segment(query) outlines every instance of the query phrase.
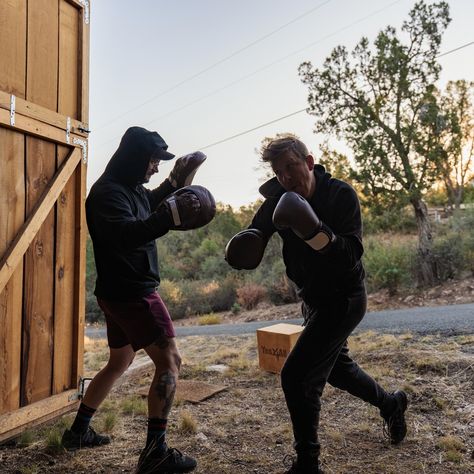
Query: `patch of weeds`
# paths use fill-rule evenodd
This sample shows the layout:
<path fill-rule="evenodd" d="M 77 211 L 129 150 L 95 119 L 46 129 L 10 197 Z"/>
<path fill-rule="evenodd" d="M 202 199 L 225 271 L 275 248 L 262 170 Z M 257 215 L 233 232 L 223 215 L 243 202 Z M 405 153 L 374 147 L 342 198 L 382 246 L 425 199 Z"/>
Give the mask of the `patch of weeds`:
<path fill-rule="evenodd" d="M 62 444 L 62 438 L 63 430 L 56 426 L 46 432 L 46 451 L 50 454 L 58 454 L 64 452 L 64 448 Z"/>
<path fill-rule="evenodd" d="M 412 360 L 410 364 L 417 372 L 422 374 L 431 373 L 443 375 L 446 373 L 446 367 L 444 363 L 439 359 L 433 357 L 427 356 L 424 357 L 420 355 L 420 356 Z"/>
<path fill-rule="evenodd" d="M 462 453 L 465 449 L 463 441 L 459 438 L 455 436 L 443 436 L 438 440 L 437 445 L 440 449 L 444 451 L 445 457 L 448 461 L 456 463 L 460 463 L 462 459 Z"/>
<path fill-rule="evenodd" d="M 33 432 L 30 430 L 25 430 L 25 431 L 21 433 L 19 437 L 16 440 L 16 445 L 20 448 L 26 447 L 30 445 L 34 442 L 35 437 Z"/>
<path fill-rule="evenodd" d="M 462 460 L 462 455 L 461 453 L 457 451 L 450 450 L 446 452 L 445 455 L 446 460 L 455 463 L 460 463 Z"/>
<path fill-rule="evenodd" d="M 124 414 L 133 416 L 138 415 L 147 415 L 148 409 L 147 400 L 140 397 L 130 397 L 124 400 L 123 400 L 120 406 L 121 409 Z"/>
<path fill-rule="evenodd" d="M 372 428 L 372 426 L 366 422 L 360 422 L 354 426 L 355 430 L 362 433 L 367 433 L 371 432 Z M 379 418 L 378 415 L 377 418 Z"/>
<path fill-rule="evenodd" d="M 40 466 L 39 466 L 35 464 L 32 465 L 19 467 L 16 472 L 19 474 L 38 474 L 42 471 L 41 470 Z"/>
<path fill-rule="evenodd" d="M 115 401 L 110 400 L 106 400 L 101 404 L 100 409 L 100 410 L 102 413 L 106 413 L 110 411 L 114 411 L 117 409 L 117 405 Z"/>
<path fill-rule="evenodd" d="M 112 411 L 105 413 L 101 418 L 101 423 L 102 429 L 101 431 L 108 433 L 112 432 L 116 425 L 118 420 L 117 413 Z"/>
<path fill-rule="evenodd" d="M 222 318 L 220 315 L 212 313 L 211 313 L 200 316 L 198 319 L 198 325 L 212 325 L 221 324 L 222 322 Z"/>
<path fill-rule="evenodd" d="M 420 396 L 420 392 L 418 388 L 411 384 L 407 383 L 405 383 L 404 385 L 403 383 L 402 390 L 409 394 L 416 396 Z"/>
<path fill-rule="evenodd" d="M 436 407 L 444 411 L 447 407 L 448 406 L 448 402 L 444 399 L 440 397 L 436 396 L 433 396 L 433 401 Z"/>
<path fill-rule="evenodd" d="M 325 431 L 327 438 L 328 438 L 333 442 L 337 443 L 342 444 L 344 443 L 345 439 L 344 435 L 338 430 L 332 429 L 328 429 Z"/>
<path fill-rule="evenodd" d="M 187 410 L 183 410 L 180 415 L 179 419 L 178 430 L 181 433 L 193 434 L 197 433 L 197 422 L 191 413 Z"/>
<path fill-rule="evenodd" d="M 208 367 L 203 363 L 199 363 L 195 364 L 187 364 L 182 367 L 180 377 L 184 379 L 187 378 L 197 378 L 200 376 L 204 376 L 208 371 L 206 367 Z"/>
<path fill-rule="evenodd" d="M 98 371 L 102 369 L 105 365 L 105 364 L 109 359 L 109 352 L 110 351 L 106 350 L 105 351 L 97 353 L 94 354 L 90 356 L 87 364 L 87 368 L 92 371 Z"/>

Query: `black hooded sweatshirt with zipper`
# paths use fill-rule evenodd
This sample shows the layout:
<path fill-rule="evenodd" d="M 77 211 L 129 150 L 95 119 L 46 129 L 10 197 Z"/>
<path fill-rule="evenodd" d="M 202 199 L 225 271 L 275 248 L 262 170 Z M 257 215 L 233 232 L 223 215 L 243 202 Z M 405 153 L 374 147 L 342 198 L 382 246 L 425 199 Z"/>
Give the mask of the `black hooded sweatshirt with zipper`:
<path fill-rule="evenodd" d="M 362 226 L 359 201 L 354 190 L 349 184 L 334 178 L 320 165 L 315 165 L 314 170 L 316 181 L 315 193 L 308 201 L 312 208 L 323 223 L 332 230 L 336 237 L 328 250 L 323 253 L 314 250 L 290 229 L 277 230 L 272 221 L 273 212 L 279 200 L 285 191 L 275 177 L 260 186 L 260 193 L 266 198 L 254 217 L 250 227 L 261 230 L 268 239 L 276 230 L 283 240 L 283 257 L 288 277 L 294 282 L 303 301 L 311 306 L 316 307 L 339 295 L 344 295 L 360 290 L 365 275 L 361 259 L 363 253 L 362 236 Z"/>
<path fill-rule="evenodd" d="M 86 218 L 93 245 L 97 276 L 95 291 L 96 296 L 106 300 L 129 301 L 153 292 L 159 284 L 160 280 L 155 239 L 167 233 L 171 225 L 171 219 L 163 207 L 157 209 L 160 202 L 176 189 L 166 179 L 157 189 L 149 190 L 142 185 L 151 157 L 160 150 L 166 150 L 167 145 L 158 134 L 139 127 L 132 127 L 126 131 L 117 150 L 110 160 L 104 172 L 92 187 L 86 201 Z"/>

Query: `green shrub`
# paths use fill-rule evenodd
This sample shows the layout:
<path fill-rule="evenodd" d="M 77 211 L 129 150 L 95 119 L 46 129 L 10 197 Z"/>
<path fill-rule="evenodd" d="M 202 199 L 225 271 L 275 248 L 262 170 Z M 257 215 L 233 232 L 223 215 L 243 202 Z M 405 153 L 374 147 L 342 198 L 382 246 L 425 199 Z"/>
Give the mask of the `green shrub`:
<path fill-rule="evenodd" d="M 462 243 L 459 236 L 452 234 L 444 238 L 435 240 L 433 246 L 433 254 L 436 262 L 438 277 L 442 282 L 459 276 L 467 263 L 464 259 Z"/>
<path fill-rule="evenodd" d="M 407 286 L 413 282 L 412 264 L 416 251 L 413 245 L 406 243 L 396 244 L 392 241 L 385 243 L 381 240 L 378 240 L 377 236 L 374 236 L 366 240 L 366 248 L 363 260 L 366 271 L 368 291 L 370 292 L 385 288 L 392 295 L 396 293 L 402 286 Z"/>
<path fill-rule="evenodd" d="M 168 280 L 163 280 L 159 288 L 159 292 L 169 311 L 174 319 L 180 319 L 190 315 L 207 313 L 228 310 L 232 307 L 236 298 L 236 284 L 235 279 L 230 276 L 221 281 L 209 280 L 182 280 L 177 282 Z"/>
<path fill-rule="evenodd" d="M 417 224 L 411 207 L 408 206 L 401 209 L 392 209 L 386 210 L 380 213 L 376 213 L 368 211 L 364 213 L 363 218 L 364 232 L 368 235 L 383 232 L 409 233 L 417 230 Z"/>

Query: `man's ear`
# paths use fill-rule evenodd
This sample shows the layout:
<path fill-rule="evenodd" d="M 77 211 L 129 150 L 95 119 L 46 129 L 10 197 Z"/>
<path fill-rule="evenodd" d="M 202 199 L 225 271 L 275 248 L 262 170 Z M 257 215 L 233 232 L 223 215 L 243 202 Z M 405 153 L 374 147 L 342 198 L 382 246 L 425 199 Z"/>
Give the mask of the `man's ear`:
<path fill-rule="evenodd" d="M 306 158 L 306 163 L 308 167 L 308 168 L 311 172 L 313 170 L 315 165 L 314 161 L 314 157 L 311 155 L 307 155 Z"/>

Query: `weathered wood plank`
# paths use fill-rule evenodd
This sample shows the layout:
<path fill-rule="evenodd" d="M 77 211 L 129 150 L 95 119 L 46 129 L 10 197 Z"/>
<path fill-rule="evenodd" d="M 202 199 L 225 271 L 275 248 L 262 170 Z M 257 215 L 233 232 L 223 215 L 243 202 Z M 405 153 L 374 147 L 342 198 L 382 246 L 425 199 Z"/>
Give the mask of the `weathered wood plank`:
<path fill-rule="evenodd" d="M 23 265 L 19 265 L 17 269 L 11 276 L 8 283 L 0 293 L 0 414 L 19 408 L 20 400 L 21 337 L 22 304 Z M 24 171 L 24 136 L 0 127 L 0 189 L 2 189 L 2 198 L 0 202 L 0 255 L 3 255 L 23 223 L 25 210 Z"/>
<path fill-rule="evenodd" d="M 72 133 L 81 137 L 88 137 L 87 133 L 80 130 L 88 127 L 88 125 L 76 120 L 73 116 L 52 111 L 45 107 L 40 106 L 34 103 L 21 98 L 16 97 L 15 102 L 15 114 L 18 118 L 19 114 L 27 118 L 35 119 L 35 120 L 59 129 L 61 130 L 55 133 L 60 133 L 65 136 L 67 125 L 67 118 L 70 117 L 70 129 Z M 8 117 L 10 113 L 11 99 L 11 94 L 4 92 L 0 90 L 0 109 L 8 110 Z M 77 90 L 74 90 L 75 94 L 77 95 Z M 65 51 L 62 56 L 66 55 Z"/>
<path fill-rule="evenodd" d="M 47 399 L 36 402 L 6 414 L 0 415 L 0 442 L 10 438 L 20 433 L 28 427 L 50 420 L 61 414 L 76 408 L 78 403 L 76 395 L 78 390 L 71 390 L 52 396 Z"/>
<path fill-rule="evenodd" d="M 77 218 L 75 202 L 76 194 L 76 171 L 64 188 L 57 203 L 56 240 L 55 303 L 54 330 L 54 350 L 53 393 L 58 393 L 77 385 L 77 380 L 73 380 L 73 352 L 75 348 L 74 331 L 75 301 L 75 270 L 76 222 Z M 60 5 L 59 60 L 59 82 L 58 111 L 62 114 L 74 117 L 78 116 L 79 30 L 80 13 L 75 7 L 63 1 Z M 58 164 L 62 163 L 66 157 L 69 150 L 65 147 L 58 147 Z"/>
<path fill-rule="evenodd" d="M 19 265 L 17 270 L 11 275 L 9 281 L 0 293 L 0 414 L 18 408 L 20 403 L 21 334 L 22 304 L 23 265 Z M 0 186 L 2 197 L 0 201 L 0 255 L 3 255 L 24 221 L 25 204 L 24 179 L 24 137 L 18 133 L 0 127 Z M 19 97 L 25 97 L 26 89 L 26 41 L 27 9 L 26 0 L 12 0 L 7 3 L 3 2 L 0 17 L 0 90 L 13 94 Z"/>
<path fill-rule="evenodd" d="M 54 264 L 54 232 L 55 214 L 54 209 L 46 215 L 25 256 L 24 297 L 21 402 L 22 406 L 45 398 L 51 395 L 53 362 Z M 26 99 L 53 111 L 57 111 L 58 81 L 58 25 L 59 3 L 47 0 L 36 0 L 28 3 L 27 88 Z M 27 216 L 34 209 L 55 173 L 56 159 L 56 147 L 53 143 L 27 136 L 26 171 L 27 182 L 26 195 L 26 206 Z"/>
<path fill-rule="evenodd" d="M 67 142 L 65 131 L 33 118 L 18 114 L 16 114 L 15 123 L 13 127 L 10 124 L 10 113 L 7 109 L 0 108 L 0 125 L 13 130 L 26 132 L 29 135 L 54 142 L 66 145 L 74 145 L 74 138 L 84 140 L 84 135 L 79 135 L 71 133 L 70 138 L 70 143 Z"/>
<path fill-rule="evenodd" d="M 22 406 L 45 398 L 51 394 L 53 334 L 53 297 L 54 223 L 55 213 L 52 209 L 44 218 L 25 255 L 23 334 L 23 349 L 21 401 Z M 55 156 L 55 144 L 27 136 L 26 149 L 27 153 L 26 168 L 27 181 L 26 196 L 26 212 L 28 216 L 32 211 L 54 175 L 55 161 L 51 160 L 51 156 Z"/>
<path fill-rule="evenodd" d="M 26 93 L 25 86 L 26 64 L 26 30 L 27 0 L 11 0 L 7 2 L 2 2 L 2 9 L 0 17 L 0 90 L 24 98 Z"/>

